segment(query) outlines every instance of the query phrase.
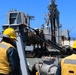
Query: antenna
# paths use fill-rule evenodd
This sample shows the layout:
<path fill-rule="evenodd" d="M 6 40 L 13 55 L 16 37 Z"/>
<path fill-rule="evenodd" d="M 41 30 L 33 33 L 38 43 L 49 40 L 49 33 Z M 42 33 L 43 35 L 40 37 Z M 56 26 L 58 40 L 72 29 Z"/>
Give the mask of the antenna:
<path fill-rule="evenodd" d="M 72 27 L 69 31 L 69 34 L 75 27 L 76 26 Z"/>

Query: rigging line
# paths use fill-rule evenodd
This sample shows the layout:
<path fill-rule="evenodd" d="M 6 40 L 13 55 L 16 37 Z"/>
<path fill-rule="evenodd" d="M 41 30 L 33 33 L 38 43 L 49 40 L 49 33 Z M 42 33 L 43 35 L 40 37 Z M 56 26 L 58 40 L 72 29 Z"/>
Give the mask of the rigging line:
<path fill-rule="evenodd" d="M 74 27 L 72 27 L 69 31 L 69 33 L 76 27 L 75 25 Z"/>

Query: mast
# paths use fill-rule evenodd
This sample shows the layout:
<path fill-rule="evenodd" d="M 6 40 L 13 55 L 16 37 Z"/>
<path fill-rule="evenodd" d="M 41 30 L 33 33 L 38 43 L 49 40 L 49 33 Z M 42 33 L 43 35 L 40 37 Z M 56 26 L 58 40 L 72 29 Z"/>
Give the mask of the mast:
<path fill-rule="evenodd" d="M 55 0 L 51 0 L 51 4 L 48 6 L 49 14 L 49 22 L 51 23 L 49 23 L 51 26 L 51 41 L 55 43 L 58 43 L 58 40 L 59 36 L 58 38 L 59 34 L 59 12 L 57 8 L 57 5 L 55 4 Z"/>

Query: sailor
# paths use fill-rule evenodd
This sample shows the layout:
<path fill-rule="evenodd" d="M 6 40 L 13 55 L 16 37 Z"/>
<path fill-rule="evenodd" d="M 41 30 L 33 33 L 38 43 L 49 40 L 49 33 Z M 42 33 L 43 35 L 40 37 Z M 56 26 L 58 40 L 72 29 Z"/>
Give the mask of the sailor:
<path fill-rule="evenodd" d="M 73 45 L 72 48 L 73 53 L 70 55 L 62 59 L 60 64 L 59 65 L 57 70 L 56 75 L 76 75 L 76 40 L 75 40 Z"/>
<path fill-rule="evenodd" d="M 4 30 L 2 36 L 1 34 L 2 38 L 2 39 L 0 43 L 0 75 L 19 75 L 20 67 L 20 61 L 16 48 L 15 39 L 16 41 L 16 31 L 12 28 L 8 28 Z"/>

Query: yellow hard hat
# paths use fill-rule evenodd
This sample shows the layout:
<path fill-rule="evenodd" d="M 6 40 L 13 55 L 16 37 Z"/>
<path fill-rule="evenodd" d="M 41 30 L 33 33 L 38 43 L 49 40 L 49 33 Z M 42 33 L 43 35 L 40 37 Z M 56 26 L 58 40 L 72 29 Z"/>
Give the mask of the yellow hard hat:
<path fill-rule="evenodd" d="M 8 37 L 12 38 L 16 39 L 16 31 L 12 28 L 9 28 L 5 29 L 3 33 L 5 36 L 10 36 Z"/>
<path fill-rule="evenodd" d="M 76 48 L 76 40 L 75 40 L 73 45 L 72 48 Z"/>

